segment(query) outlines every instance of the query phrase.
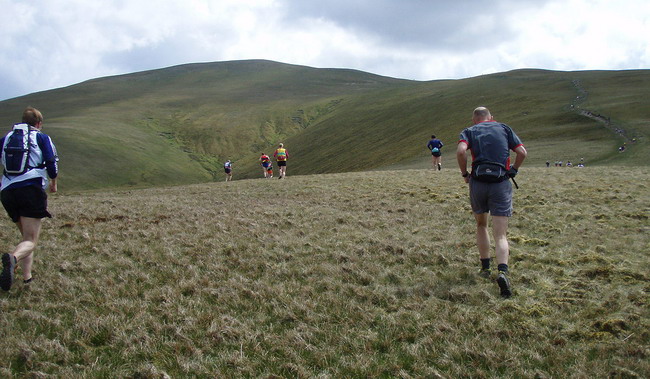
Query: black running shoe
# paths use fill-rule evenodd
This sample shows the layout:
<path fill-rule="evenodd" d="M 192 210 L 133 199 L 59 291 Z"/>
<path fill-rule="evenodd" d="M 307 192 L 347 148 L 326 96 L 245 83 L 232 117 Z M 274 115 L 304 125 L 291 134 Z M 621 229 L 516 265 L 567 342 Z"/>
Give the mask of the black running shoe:
<path fill-rule="evenodd" d="M 2 263 L 3 267 L 2 272 L 0 275 L 0 287 L 5 291 L 9 291 L 13 283 L 14 275 L 14 269 L 16 265 L 16 258 L 5 252 L 2 256 Z"/>
<path fill-rule="evenodd" d="M 509 298 L 512 294 L 512 293 L 509 280 L 507 277 L 505 272 L 501 271 L 500 271 L 497 278 L 497 282 L 500 288 L 500 292 L 501 296 L 505 298 Z"/>

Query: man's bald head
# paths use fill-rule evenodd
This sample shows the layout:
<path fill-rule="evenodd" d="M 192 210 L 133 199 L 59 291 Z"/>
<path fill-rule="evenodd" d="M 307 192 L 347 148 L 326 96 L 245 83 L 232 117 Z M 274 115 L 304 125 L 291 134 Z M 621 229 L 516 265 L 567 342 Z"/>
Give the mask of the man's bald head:
<path fill-rule="evenodd" d="M 473 122 L 476 124 L 486 121 L 492 120 L 492 116 L 489 110 L 485 107 L 477 107 L 473 112 Z"/>

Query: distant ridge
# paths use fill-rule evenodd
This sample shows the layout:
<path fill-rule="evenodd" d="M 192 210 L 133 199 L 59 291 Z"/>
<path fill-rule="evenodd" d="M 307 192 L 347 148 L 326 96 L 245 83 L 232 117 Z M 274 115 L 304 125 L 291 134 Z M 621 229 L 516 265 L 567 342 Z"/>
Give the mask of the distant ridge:
<path fill-rule="evenodd" d="M 545 160 L 585 158 L 588 164 L 647 165 L 650 110 L 644 103 L 650 89 L 650 70 L 560 72 L 528 69 L 464 79 L 421 82 L 387 77 L 350 69 L 324 69 L 260 60 L 235 61 L 190 64 L 89 80 L 72 86 L 32 94 L 0 102 L 0 120 L 7 128 L 18 121 L 23 108 L 31 104 L 44 112 L 46 133 L 52 136 L 61 154 L 62 187 L 75 190 L 184 184 L 222 179 L 222 165 L 226 158 L 234 161 L 235 179 L 262 177 L 257 161 L 261 152 L 272 153 L 278 142 L 284 142 L 291 153 L 288 175 L 371 170 L 385 168 L 427 168 L 429 157 L 424 146 L 432 132 L 444 140 L 443 166 L 453 169 L 453 150 L 459 131 L 468 124 L 472 108 L 481 105 L 488 106 L 499 120 L 513 126 L 531 152 L 528 164 L 542 164 Z M 615 127 L 614 132 L 592 119 L 586 111 L 606 117 Z M 579 104 L 575 102 L 582 90 L 590 95 Z M 626 142 L 629 148 L 621 155 L 616 148 Z M 625 130 L 626 134 L 615 133 L 616 129 Z"/>

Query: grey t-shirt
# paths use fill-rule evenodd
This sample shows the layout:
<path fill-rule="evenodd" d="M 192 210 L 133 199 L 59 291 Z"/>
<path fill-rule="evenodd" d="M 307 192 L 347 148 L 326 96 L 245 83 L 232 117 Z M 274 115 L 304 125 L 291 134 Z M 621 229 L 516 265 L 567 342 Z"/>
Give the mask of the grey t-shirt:
<path fill-rule="evenodd" d="M 519 138 L 510 127 L 505 124 L 494 121 L 486 121 L 467 128 L 462 131 L 460 135 L 460 142 L 466 142 L 472 153 L 473 165 L 485 162 L 494 162 L 502 164 L 509 170 L 510 165 L 510 154 L 509 150 L 514 150 L 519 146 L 523 145 Z"/>

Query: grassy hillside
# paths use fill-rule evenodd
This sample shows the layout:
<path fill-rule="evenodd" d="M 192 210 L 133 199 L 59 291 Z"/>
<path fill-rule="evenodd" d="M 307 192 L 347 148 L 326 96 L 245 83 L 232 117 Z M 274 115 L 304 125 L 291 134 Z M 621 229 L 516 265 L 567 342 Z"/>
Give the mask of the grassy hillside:
<path fill-rule="evenodd" d="M 237 61 L 189 65 L 93 80 L 65 88 L 33 94 L 0 103 L 0 121 L 8 126 L 16 122 L 25 106 L 32 105 L 40 109 L 46 117 L 45 131 L 53 136 L 61 155 L 62 187 L 80 189 L 112 186 L 178 184 L 211 180 L 226 158 L 234 158 L 245 152 L 255 151 L 261 146 L 272 144 L 307 127 L 312 119 L 326 113 L 331 102 L 342 96 L 388 86 L 398 86 L 407 82 L 350 70 L 320 70 L 265 61 Z"/>
<path fill-rule="evenodd" d="M 259 179 L 176 187 L 51 196 L 51 209 L 56 218 L 46 221 L 35 260 L 35 281 L 28 288 L 19 281 L 8 293 L 0 292 L 0 377 L 138 377 L 353 377 L 514 378 L 529 377 L 640 378 L 650 376 L 650 286 L 648 251 L 650 240 L 648 212 L 650 173 L 644 168 L 615 167 L 546 169 L 522 168 L 515 193 L 515 214 L 510 223 L 512 299 L 502 300 L 495 282 L 477 276 L 479 264 L 466 186 L 455 171 L 409 170 L 290 177 L 283 181 Z M 18 241 L 15 227 L 3 217 L 0 237 L 7 247 Z M 604 186 L 595 176 L 604 176 L 616 187 Z"/>
<path fill-rule="evenodd" d="M 472 111 L 476 106 L 485 105 L 491 109 L 496 119 L 512 126 L 529 149 L 530 158 L 527 164 L 541 165 L 547 160 L 577 161 L 582 157 L 590 164 L 649 164 L 643 157 L 650 154 L 647 139 L 650 128 L 650 109 L 631 100 L 649 89 L 643 83 L 650 79 L 648 71 L 635 71 L 614 73 L 594 72 L 563 73 L 537 70 L 521 70 L 507 73 L 454 81 L 420 83 L 399 89 L 378 91 L 346 101 L 341 104 L 334 115 L 288 140 L 287 146 L 293 155 L 290 167 L 292 173 L 357 171 L 382 167 L 421 168 L 429 166 L 430 155 L 425 146 L 431 134 L 435 134 L 448 145 L 443 151 L 447 164 L 453 164 L 455 144 L 462 129 L 470 124 Z M 579 110 L 591 108 L 606 115 L 611 111 L 612 119 L 619 125 L 633 127 L 630 133 L 636 135 L 639 142 L 629 148 L 624 155 L 616 150 L 626 140 L 600 123 L 579 114 Z M 600 104 L 609 104 L 607 98 L 595 83 L 608 83 L 609 90 L 625 93 L 630 81 L 639 82 L 618 106 L 601 108 Z M 586 101 L 573 108 L 569 107 L 578 93 L 572 83 L 577 77 L 590 92 Z M 627 113 L 625 108 L 634 108 L 634 112 Z"/>
<path fill-rule="evenodd" d="M 30 104 L 42 110 L 46 118 L 45 131 L 55 138 L 61 157 L 61 190 L 193 183 L 222 179 L 222 164 L 227 158 L 235 161 L 235 179 L 262 176 L 256 160 L 262 152 L 271 153 L 279 142 L 284 142 L 292 155 L 288 174 L 328 173 L 393 168 L 427 168 L 430 157 L 424 146 L 433 132 L 447 144 L 443 158 L 448 165 L 460 130 L 469 124 L 472 108 L 481 105 L 489 106 L 497 119 L 512 125 L 531 152 L 529 164 L 540 165 L 547 160 L 578 160 L 581 156 L 590 164 L 647 165 L 650 110 L 640 102 L 649 90 L 650 71 L 557 72 L 537 70 L 521 70 L 461 80 L 419 82 L 393 79 L 352 70 L 310 68 L 265 61 L 234 61 L 187 65 L 93 80 L 65 88 L 37 93 L 0 102 L 0 121 L 8 127 L 18 119 L 23 108 Z M 626 139 L 614 132 L 613 128 L 623 128 L 638 139 L 636 144 L 629 144 L 626 153 L 618 154 L 617 149 Z M 581 110 L 589 110 L 609 118 L 614 124 L 609 127 L 581 114 Z"/>

